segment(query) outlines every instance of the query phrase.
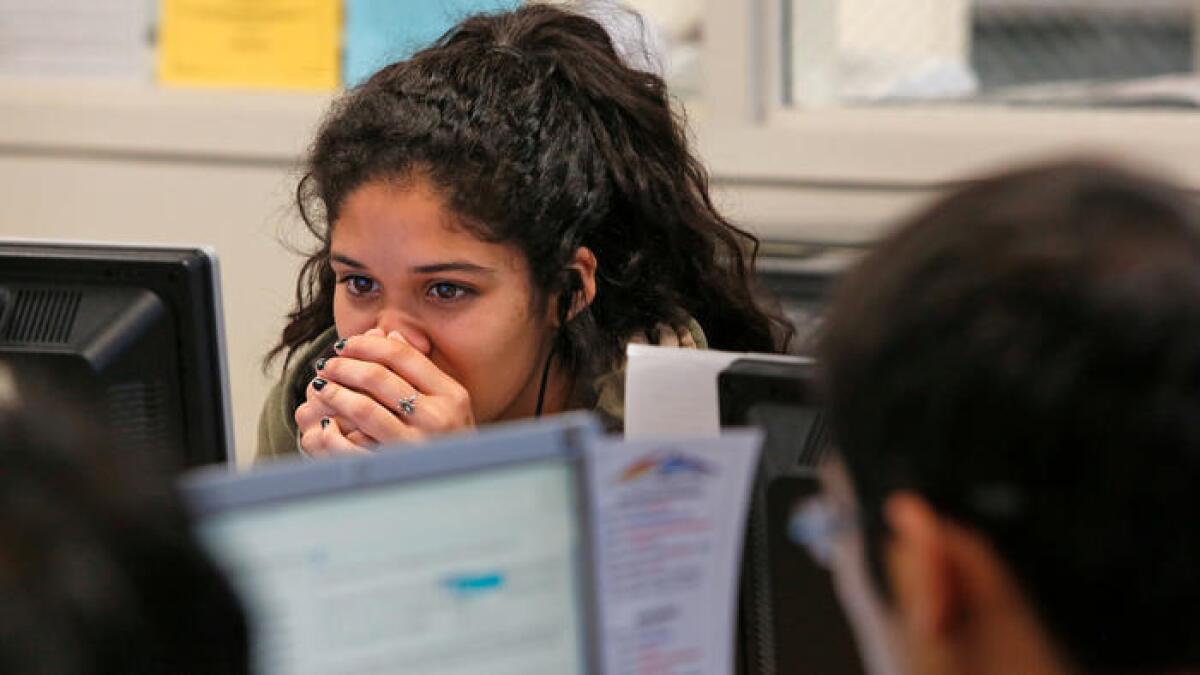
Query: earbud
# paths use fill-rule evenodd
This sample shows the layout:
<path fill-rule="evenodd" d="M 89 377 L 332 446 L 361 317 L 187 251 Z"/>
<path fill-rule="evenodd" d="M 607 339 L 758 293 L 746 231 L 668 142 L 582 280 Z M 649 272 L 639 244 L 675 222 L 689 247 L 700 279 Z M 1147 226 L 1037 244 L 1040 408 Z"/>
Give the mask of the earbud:
<path fill-rule="evenodd" d="M 564 325 L 572 316 L 572 311 L 575 300 L 578 294 L 582 289 L 582 281 L 580 278 L 578 270 L 571 268 L 563 269 L 563 279 L 562 283 L 563 289 L 560 294 L 558 312 L 560 325 Z"/>

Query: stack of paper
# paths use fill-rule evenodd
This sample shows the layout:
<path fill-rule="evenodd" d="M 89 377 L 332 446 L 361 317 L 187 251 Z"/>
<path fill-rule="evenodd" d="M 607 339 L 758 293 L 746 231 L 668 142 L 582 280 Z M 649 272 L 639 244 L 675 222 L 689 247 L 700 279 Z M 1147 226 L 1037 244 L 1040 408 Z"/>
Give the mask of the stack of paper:
<path fill-rule="evenodd" d="M 0 76 L 77 76 L 125 79 L 147 79 L 149 70 L 150 3 L 144 0 L 0 0 Z"/>

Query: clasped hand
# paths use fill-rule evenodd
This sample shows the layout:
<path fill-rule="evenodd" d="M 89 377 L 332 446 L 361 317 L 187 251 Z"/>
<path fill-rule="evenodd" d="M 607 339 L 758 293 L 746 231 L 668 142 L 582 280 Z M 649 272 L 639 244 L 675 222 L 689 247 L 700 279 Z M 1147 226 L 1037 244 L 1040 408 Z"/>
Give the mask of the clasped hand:
<path fill-rule="evenodd" d="M 381 443 L 402 443 L 419 441 L 431 435 L 475 426 L 470 397 L 466 389 L 434 364 L 427 356 L 412 346 L 396 331 L 386 335 L 378 328 L 341 340 L 335 346 L 336 355 L 318 363 L 317 376 L 306 389 L 306 401 L 294 411 L 303 450 L 313 456 L 364 452 Z"/>

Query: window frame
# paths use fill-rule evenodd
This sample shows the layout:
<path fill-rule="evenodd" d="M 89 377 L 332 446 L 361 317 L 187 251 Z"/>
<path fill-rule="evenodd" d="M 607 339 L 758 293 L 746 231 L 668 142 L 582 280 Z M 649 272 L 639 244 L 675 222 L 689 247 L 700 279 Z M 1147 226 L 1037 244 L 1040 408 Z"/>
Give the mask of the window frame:
<path fill-rule="evenodd" d="M 717 180 L 911 190 L 939 189 L 976 174 L 1021 161 L 1062 154 L 1113 157 L 1166 172 L 1192 189 L 1200 190 L 1200 114 L 1192 110 L 1019 107 L 984 104 L 927 104 L 794 108 L 783 106 L 782 87 L 783 40 L 781 26 L 784 0 L 705 0 L 702 89 L 699 98 L 686 106 L 695 123 L 700 149 Z"/>

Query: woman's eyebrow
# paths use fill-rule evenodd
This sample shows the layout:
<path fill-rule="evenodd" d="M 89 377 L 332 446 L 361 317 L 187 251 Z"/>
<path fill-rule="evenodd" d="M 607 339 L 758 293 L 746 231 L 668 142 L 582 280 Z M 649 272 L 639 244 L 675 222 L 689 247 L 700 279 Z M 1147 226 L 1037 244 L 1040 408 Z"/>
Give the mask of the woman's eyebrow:
<path fill-rule="evenodd" d="M 331 254 L 331 262 L 336 262 L 348 267 L 356 269 L 366 269 L 366 265 L 342 254 Z"/>
<path fill-rule="evenodd" d="M 436 263 L 411 267 L 410 271 L 416 274 L 432 274 L 453 271 L 483 274 L 491 275 L 496 272 L 491 268 L 467 262 L 457 262 L 452 262 Z"/>
<path fill-rule="evenodd" d="M 495 269 L 464 261 L 445 262 L 414 266 L 410 268 L 410 272 L 416 274 L 432 274 L 453 271 L 491 275 L 495 274 Z M 336 253 L 331 255 L 331 261 L 355 269 L 363 270 L 367 269 L 367 265 L 343 254 Z"/>

